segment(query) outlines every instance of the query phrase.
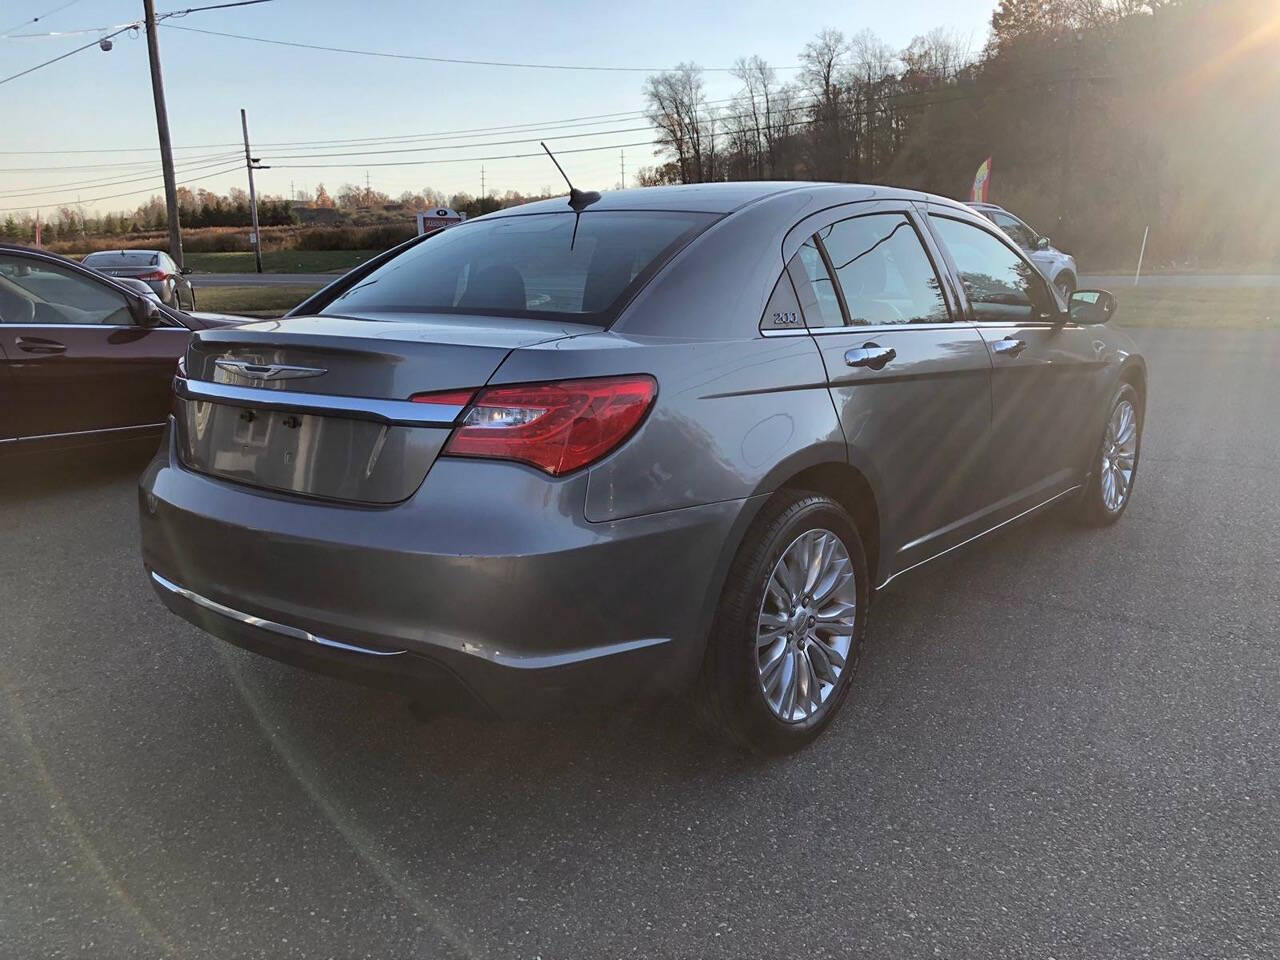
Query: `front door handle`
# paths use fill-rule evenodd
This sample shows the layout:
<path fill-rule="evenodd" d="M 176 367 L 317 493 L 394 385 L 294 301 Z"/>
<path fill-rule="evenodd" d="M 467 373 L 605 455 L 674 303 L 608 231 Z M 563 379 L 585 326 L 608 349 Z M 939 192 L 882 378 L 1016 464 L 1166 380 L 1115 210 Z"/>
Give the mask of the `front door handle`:
<path fill-rule="evenodd" d="M 992 344 L 992 349 L 994 353 L 1002 356 L 1017 357 L 1020 353 L 1024 351 L 1027 345 L 1024 340 L 1014 338 L 1010 336 Z"/>
<path fill-rule="evenodd" d="M 875 370 L 879 370 L 896 358 L 896 350 L 892 348 L 884 348 L 873 342 L 869 342 L 858 348 L 853 348 L 847 351 L 844 356 L 846 364 L 852 367 L 867 367 Z"/>
<path fill-rule="evenodd" d="M 50 339 L 20 336 L 16 338 L 16 344 L 20 350 L 29 353 L 47 355 L 64 354 L 67 348 L 65 344 Z"/>

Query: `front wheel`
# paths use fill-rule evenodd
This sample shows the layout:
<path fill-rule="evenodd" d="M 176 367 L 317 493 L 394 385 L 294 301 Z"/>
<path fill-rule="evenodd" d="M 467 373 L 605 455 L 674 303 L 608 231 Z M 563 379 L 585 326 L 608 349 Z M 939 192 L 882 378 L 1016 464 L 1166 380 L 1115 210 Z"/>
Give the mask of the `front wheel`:
<path fill-rule="evenodd" d="M 770 502 L 753 523 L 733 563 L 711 635 L 700 681 L 706 711 L 719 729 L 748 751 L 765 754 L 789 753 L 814 740 L 832 720 L 848 695 L 865 634 L 870 584 L 864 548 L 856 526 L 842 506 L 824 495 L 788 490 Z"/>
<path fill-rule="evenodd" d="M 1055 284 L 1063 295 L 1064 299 L 1069 300 L 1071 295 L 1076 290 L 1076 279 L 1070 272 L 1062 271 L 1055 280 Z"/>
<path fill-rule="evenodd" d="M 1091 474 L 1077 506 L 1077 518 L 1086 524 L 1098 526 L 1113 524 L 1122 516 L 1130 501 L 1138 465 L 1141 441 L 1143 411 L 1137 391 L 1131 384 L 1124 383 L 1117 389 L 1099 446 L 1095 450 L 1094 461 L 1090 466 Z"/>

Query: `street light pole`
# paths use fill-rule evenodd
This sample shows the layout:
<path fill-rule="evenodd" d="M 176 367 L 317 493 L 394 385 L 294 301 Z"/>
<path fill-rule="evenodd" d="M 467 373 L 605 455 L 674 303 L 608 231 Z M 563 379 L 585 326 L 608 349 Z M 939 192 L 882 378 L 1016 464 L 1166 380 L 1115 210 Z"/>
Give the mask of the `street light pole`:
<path fill-rule="evenodd" d="M 180 268 L 184 267 L 174 166 L 159 54 L 155 12 L 153 0 L 143 0 L 150 68 L 166 199 L 170 254 Z"/>

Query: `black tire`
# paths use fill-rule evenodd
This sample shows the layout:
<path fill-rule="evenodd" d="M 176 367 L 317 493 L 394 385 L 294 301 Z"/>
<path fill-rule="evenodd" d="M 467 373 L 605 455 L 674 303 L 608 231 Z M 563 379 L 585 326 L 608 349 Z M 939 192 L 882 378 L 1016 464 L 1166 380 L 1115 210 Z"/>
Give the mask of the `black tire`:
<path fill-rule="evenodd" d="M 186 308 L 188 312 L 196 310 L 196 294 L 193 286 L 189 290 L 189 306 Z"/>
<path fill-rule="evenodd" d="M 1055 284 L 1063 294 L 1065 298 L 1069 299 L 1072 292 L 1074 292 L 1077 286 L 1076 278 L 1068 271 L 1062 271 L 1055 279 Z"/>
<path fill-rule="evenodd" d="M 832 498 L 806 491 L 784 491 L 771 500 L 754 520 L 732 564 L 713 625 L 699 683 L 703 711 L 711 725 L 743 749 L 758 754 L 784 754 L 799 749 L 814 740 L 832 720 L 847 697 L 857 669 L 866 628 L 870 591 L 865 549 L 851 516 Z M 856 598 L 852 641 L 841 672 L 823 702 L 805 719 L 785 722 L 770 707 L 762 688 L 756 648 L 757 626 L 767 584 L 780 557 L 799 536 L 812 529 L 833 532 L 846 549 L 853 569 Z"/>
<path fill-rule="evenodd" d="M 1089 478 L 1075 506 L 1074 519 L 1087 526 L 1107 526 L 1116 523 L 1126 510 L 1132 498 L 1133 487 L 1136 483 L 1140 462 L 1141 444 L 1145 412 L 1138 391 L 1130 383 L 1123 383 L 1118 386 L 1107 409 L 1107 415 L 1102 427 L 1097 445 L 1093 448 L 1092 459 L 1088 467 Z M 1132 404 L 1135 418 L 1136 440 L 1131 477 L 1118 509 L 1109 508 L 1104 497 L 1102 461 L 1108 442 L 1108 428 L 1115 410 L 1123 401 Z"/>

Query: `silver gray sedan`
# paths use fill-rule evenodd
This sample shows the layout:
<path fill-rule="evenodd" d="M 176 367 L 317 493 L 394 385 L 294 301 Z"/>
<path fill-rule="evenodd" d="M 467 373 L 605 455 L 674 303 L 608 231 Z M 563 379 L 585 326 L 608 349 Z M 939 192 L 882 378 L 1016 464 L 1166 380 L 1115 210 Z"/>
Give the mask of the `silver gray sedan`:
<path fill-rule="evenodd" d="M 168 253 L 157 250 L 123 249 L 111 251 L 101 251 L 88 254 L 80 261 L 83 265 L 112 277 L 145 282 L 163 304 L 177 309 L 190 311 L 195 309 L 195 290 L 188 277 L 190 269 L 180 268 Z"/>
<path fill-rule="evenodd" d="M 748 750 L 791 751 L 819 735 L 849 696 L 874 594 L 905 574 L 1018 519 L 1058 504 L 1099 527 L 1120 519 L 1134 490 L 1147 388 L 1146 366 L 1128 338 L 1110 325 L 1116 300 L 1104 291 L 1076 291 L 1067 301 L 988 219 L 946 198 L 881 187 L 800 183 L 724 183 L 573 196 L 501 211 L 393 249 L 325 288 L 281 320 L 196 332 L 187 352 L 167 436 L 140 483 L 142 554 L 150 582 L 169 609 L 223 639 L 287 662 L 405 691 L 443 708 L 464 701 L 497 713 L 692 689 L 714 723 Z"/>

